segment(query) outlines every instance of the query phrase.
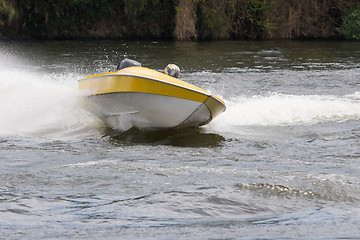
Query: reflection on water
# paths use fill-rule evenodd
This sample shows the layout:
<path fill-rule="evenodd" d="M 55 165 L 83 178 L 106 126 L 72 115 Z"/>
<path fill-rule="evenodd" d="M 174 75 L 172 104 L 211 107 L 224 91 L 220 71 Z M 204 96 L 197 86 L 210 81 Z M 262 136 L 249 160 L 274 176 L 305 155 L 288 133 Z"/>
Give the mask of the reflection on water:
<path fill-rule="evenodd" d="M 109 128 L 105 128 L 103 139 L 115 145 L 132 144 L 168 145 L 172 146 L 185 147 L 216 147 L 220 146 L 225 139 L 224 137 L 218 134 L 212 133 L 207 133 L 201 128 L 197 128 L 192 128 L 170 129 L 165 130 L 151 131 L 145 131 L 134 128 L 122 133 Z"/>

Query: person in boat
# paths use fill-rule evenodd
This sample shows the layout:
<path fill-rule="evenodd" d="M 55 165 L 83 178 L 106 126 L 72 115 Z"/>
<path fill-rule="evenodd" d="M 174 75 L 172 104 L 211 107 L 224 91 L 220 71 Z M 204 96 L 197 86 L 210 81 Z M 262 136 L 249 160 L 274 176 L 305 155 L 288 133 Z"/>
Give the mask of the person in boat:
<path fill-rule="evenodd" d="M 177 78 L 179 77 L 180 69 L 177 65 L 173 64 L 168 64 L 165 69 L 164 72 L 166 74 L 173 77 Z"/>

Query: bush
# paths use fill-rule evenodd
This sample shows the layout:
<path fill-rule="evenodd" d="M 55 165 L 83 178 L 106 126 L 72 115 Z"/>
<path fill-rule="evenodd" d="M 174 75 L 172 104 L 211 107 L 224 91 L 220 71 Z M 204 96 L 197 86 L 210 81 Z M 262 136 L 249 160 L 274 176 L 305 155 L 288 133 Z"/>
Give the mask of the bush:
<path fill-rule="evenodd" d="M 341 28 L 341 32 L 344 36 L 346 39 L 353 40 L 360 40 L 360 3 L 355 9 L 349 12 L 346 16 L 344 20 L 344 22 Z"/>
<path fill-rule="evenodd" d="M 5 23 L 11 22 L 13 19 L 17 17 L 17 13 L 13 5 L 13 1 L 7 0 L 3 0 L 2 4 L 1 2 L 0 5 L 0 26 L 5 25 Z"/>
<path fill-rule="evenodd" d="M 200 39 L 224 39 L 228 38 L 228 27 L 229 29 L 228 17 L 227 17 L 223 7 L 220 4 L 203 2 L 205 3 L 200 4 L 199 13 L 198 12 L 199 20 L 199 28 L 198 28 Z"/>

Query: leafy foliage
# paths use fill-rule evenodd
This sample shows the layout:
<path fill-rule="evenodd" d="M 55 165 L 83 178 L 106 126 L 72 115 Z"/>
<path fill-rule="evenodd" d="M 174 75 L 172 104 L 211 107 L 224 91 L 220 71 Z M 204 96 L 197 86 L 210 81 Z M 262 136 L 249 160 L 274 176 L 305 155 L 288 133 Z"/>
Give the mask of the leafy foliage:
<path fill-rule="evenodd" d="M 339 38 L 343 36 L 348 39 L 355 39 L 360 40 L 360 9 L 359 0 L 317 0 L 294 0 L 290 1 L 278 0 L 60 0 L 0 0 L 0 38 L 60 39 L 79 38 L 151 38 L 191 40 L 202 39 L 250 39 L 254 40 L 271 39 L 300 39 Z M 348 13 L 349 9 L 354 9 Z"/>
<path fill-rule="evenodd" d="M 0 4 L 0 26 L 4 25 L 7 22 L 11 22 L 17 15 L 16 10 L 15 10 L 13 1 L 9 0 L 2 0 L 2 1 Z"/>
<path fill-rule="evenodd" d="M 228 37 L 228 28 L 229 22 L 223 6 L 216 1 L 211 1 L 207 2 L 202 2 L 199 7 L 199 28 L 198 26 L 200 38 L 205 39 L 223 39 Z"/>
<path fill-rule="evenodd" d="M 360 40 L 360 3 L 355 9 L 349 12 L 345 18 L 344 22 L 341 28 L 341 32 L 342 32 L 346 39 L 356 40 Z"/>

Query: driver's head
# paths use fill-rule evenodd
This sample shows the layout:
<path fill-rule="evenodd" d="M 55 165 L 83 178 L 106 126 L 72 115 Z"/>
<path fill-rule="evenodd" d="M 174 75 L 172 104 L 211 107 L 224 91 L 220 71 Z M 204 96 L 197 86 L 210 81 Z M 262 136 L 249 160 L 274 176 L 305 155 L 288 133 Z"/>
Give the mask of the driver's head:
<path fill-rule="evenodd" d="M 173 64 L 168 64 L 165 69 L 164 72 L 166 74 L 173 77 L 177 78 L 179 77 L 180 69 L 177 65 Z"/>

